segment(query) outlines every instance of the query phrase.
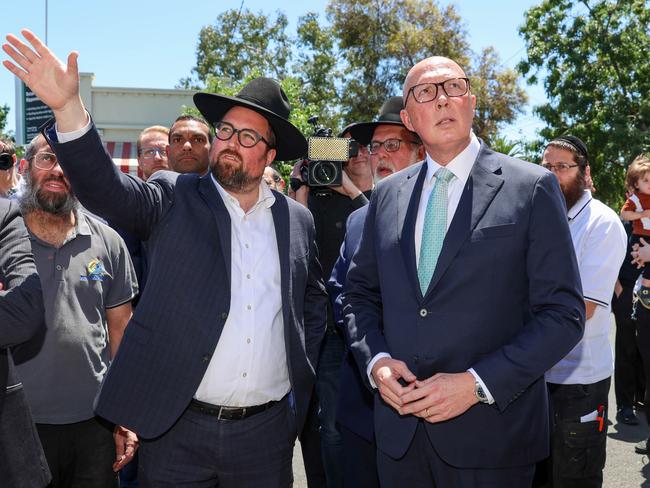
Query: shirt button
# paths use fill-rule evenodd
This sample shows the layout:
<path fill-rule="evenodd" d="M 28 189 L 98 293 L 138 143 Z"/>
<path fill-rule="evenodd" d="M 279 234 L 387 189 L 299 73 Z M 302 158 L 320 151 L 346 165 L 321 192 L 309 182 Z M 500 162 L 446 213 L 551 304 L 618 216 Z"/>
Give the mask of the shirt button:
<path fill-rule="evenodd" d="M 57 265 L 56 268 L 59 272 L 60 271 L 64 268 L 60 265 Z"/>
<path fill-rule="evenodd" d="M 247 309 L 250 310 L 252 309 L 252 306 L 251 305 L 247 305 Z"/>
<path fill-rule="evenodd" d="M 247 279 L 250 279 L 251 277 L 250 273 L 249 275 L 248 273 L 246 276 Z"/>
<path fill-rule="evenodd" d="M 247 377 L 247 373 L 245 371 L 242 375 L 242 377 L 245 377 L 243 378 Z"/>
<path fill-rule="evenodd" d="M 247 249 L 249 248 L 249 244 L 247 242 L 245 245 L 246 250 Z"/>
<path fill-rule="evenodd" d="M 419 311 L 420 316 L 424 318 L 425 317 L 428 315 L 428 311 L 424 308 Z"/>
<path fill-rule="evenodd" d="M 249 338 L 248 337 L 246 342 L 249 344 L 251 343 L 251 339 Z"/>

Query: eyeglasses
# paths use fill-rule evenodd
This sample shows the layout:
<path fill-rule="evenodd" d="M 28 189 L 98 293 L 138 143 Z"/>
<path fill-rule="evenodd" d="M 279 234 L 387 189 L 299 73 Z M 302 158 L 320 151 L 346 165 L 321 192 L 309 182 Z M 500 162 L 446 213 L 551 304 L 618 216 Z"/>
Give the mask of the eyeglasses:
<path fill-rule="evenodd" d="M 247 148 L 251 148 L 261 141 L 265 142 L 270 149 L 272 146 L 266 139 L 253 129 L 246 128 L 242 129 L 236 129 L 232 124 L 222 121 L 215 124 L 215 134 L 218 139 L 224 141 L 230 140 L 236 133 L 238 141 L 241 146 Z"/>
<path fill-rule="evenodd" d="M 554 164 L 546 163 L 542 163 L 541 166 L 549 170 L 554 172 L 563 173 L 567 171 L 572 168 L 580 166 L 579 164 L 560 163 Z"/>
<path fill-rule="evenodd" d="M 406 105 L 411 94 L 417 103 L 426 103 L 435 100 L 438 96 L 438 87 L 441 87 L 446 96 L 451 97 L 459 97 L 468 93 L 470 86 L 469 78 L 453 78 L 437 83 L 425 83 L 412 86 L 408 91 L 404 105 Z"/>
<path fill-rule="evenodd" d="M 30 159 L 36 167 L 42 170 L 50 170 L 54 168 L 58 164 L 58 160 L 55 154 L 48 152 L 42 152 L 38 153 L 31 158 Z"/>
<path fill-rule="evenodd" d="M 399 150 L 402 142 L 414 144 L 421 144 L 417 141 L 407 141 L 400 139 L 396 138 L 392 138 L 382 141 L 378 141 L 374 140 L 369 143 L 367 147 L 369 153 L 373 155 L 378 153 L 382 146 L 388 152 L 395 152 Z"/>
<path fill-rule="evenodd" d="M 140 156 L 144 159 L 154 159 L 157 154 L 161 158 L 165 159 L 167 156 L 165 148 L 151 147 L 147 147 L 140 150 Z"/>

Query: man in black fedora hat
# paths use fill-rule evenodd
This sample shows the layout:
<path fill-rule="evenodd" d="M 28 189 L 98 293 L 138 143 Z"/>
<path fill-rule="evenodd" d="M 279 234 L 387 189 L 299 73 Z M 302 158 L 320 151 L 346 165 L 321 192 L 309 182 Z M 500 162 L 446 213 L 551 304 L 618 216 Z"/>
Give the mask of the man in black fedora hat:
<path fill-rule="evenodd" d="M 195 104 L 216 130 L 210 153 L 210 172 L 202 177 L 195 174 L 179 175 L 161 170 L 146 183 L 119 172 L 106 153 L 79 96 L 77 54 L 72 52 L 64 66 L 32 32 L 22 31 L 32 48 L 10 34 L 4 49 L 16 64 L 5 60 L 5 66 L 27 84 L 38 97 L 52 108 L 56 117 L 43 130 L 81 202 L 91 210 L 149 242 L 149 280 L 96 401 L 96 413 L 119 426 L 116 431 L 117 470 L 132 456 L 137 433 L 141 443 L 140 482 L 142 486 L 288 487 L 292 482 L 291 460 L 296 433 L 302 426 L 314 380 L 318 351 L 325 325 L 326 296 L 317 257 L 313 219 L 306 209 L 267 187 L 262 180 L 263 170 L 275 159 L 285 160 L 301 157 L 306 151 L 306 140 L 288 120 L 290 105 L 278 82 L 261 77 L 250 82 L 235 97 L 207 94 L 195 94 Z"/>

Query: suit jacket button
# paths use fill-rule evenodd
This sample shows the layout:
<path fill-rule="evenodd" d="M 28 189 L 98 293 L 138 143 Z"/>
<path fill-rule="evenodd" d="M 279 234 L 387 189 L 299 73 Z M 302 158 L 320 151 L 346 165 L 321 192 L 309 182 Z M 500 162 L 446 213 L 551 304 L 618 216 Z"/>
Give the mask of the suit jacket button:
<path fill-rule="evenodd" d="M 424 308 L 419 311 L 420 316 L 424 318 L 425 317 L 428 315 L 428 311 Z"/>
<path fill-rule="evenodd" d="M 208 355 L 204 355 L 202 358 L 203 362 L 208 362 L 210 360 L 210 356 Z"/>
<path fill-rule="evenodd" d="M 224 312 L 221 315 L 221 319 L 225 321 L 227 319 L 228 315 L 228 313 Z"/>

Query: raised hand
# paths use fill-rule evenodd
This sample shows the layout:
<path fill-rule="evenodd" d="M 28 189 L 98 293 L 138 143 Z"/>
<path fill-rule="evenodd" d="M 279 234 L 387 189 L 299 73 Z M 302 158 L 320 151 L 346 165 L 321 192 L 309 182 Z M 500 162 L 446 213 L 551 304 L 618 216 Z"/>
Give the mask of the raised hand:
<path fill-rule="evenodd" d="M 53 110 L 60 130 L 64 132 L 78 129 L 84 126 L 86 122 L 86 114 L 79 93 L 79 78 L 77 61 L 78 53 L 74 52 L 70 53 L 66 65 L 61 62 L 37 36 L 27 29 L 22 29 L 21 33 L 32 47 L 30 47 L 12 34 L 7 35 L 7 43 L 3 44 L 2 49 L 14 62 L 4 60 L 3 65 L 26 84 L 36 96 Z"/>

